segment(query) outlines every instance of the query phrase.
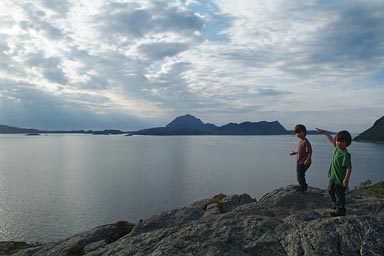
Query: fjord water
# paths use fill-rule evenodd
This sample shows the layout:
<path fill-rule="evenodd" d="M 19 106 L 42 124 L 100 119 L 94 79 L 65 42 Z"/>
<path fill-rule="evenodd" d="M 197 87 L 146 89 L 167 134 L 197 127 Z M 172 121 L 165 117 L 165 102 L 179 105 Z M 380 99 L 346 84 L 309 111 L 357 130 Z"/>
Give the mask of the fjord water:
<path fill-rule="evenodd" d="M 232 194 L 247 193 L 258 199 L 264 194 L 278 187 L 296 183 L 295 164 L 295 156 L 289 156 L 289 151 L 296 149 L 297 139 L 293 136 L 107 136 L 75 135 L 64 135 L 34 136 L 16 135 L 0 135 L 0 240 L 15 240 L 47 242 L 65 238 L 71 235 L 105 224 L 113 223 L 119 220 L 127 220 L 134 223 L 161 211 L 182 207 L 194 201 L 209 198 L 219 193 Z M 380 161 L 384 154 L 384 144 L 378 144 L 353 142 L 349 149 L 352 155 L 353 169 L 349 187 L 357 186 L 363 181 L 370 179 L 373 183 L 384 180 L 383 166 Z M 328 183 L 327 174 L 333 148 L 322 135 L 308 136 L 314 150 L 313 163 L 307 173 L 307 181 L 310 186 L 326 188 Z"/>

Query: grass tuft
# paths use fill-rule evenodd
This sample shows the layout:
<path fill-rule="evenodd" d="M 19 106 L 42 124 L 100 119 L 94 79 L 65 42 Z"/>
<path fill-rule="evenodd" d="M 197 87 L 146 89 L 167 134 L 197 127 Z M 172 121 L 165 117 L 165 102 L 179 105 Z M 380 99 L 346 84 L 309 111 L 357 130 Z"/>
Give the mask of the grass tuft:
<path fill-rule="evenodd" d="M 214 203 L 218 204 L 218 206 L 221 212 L 222 208 L 222 204 L 219 202 L 223 199 L 227 197 L 227 195 L 221 193 L 217 195 L 216 195 L 205 203 L 203 207 L 203 208 L 205 212 L 208 206 L 209 205 Z"/>

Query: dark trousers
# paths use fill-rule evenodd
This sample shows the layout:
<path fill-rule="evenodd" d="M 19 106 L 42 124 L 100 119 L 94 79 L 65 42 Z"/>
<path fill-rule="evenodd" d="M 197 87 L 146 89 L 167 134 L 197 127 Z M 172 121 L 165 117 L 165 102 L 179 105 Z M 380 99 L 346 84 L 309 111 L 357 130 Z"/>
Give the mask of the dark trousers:
<path fill-rule="evenodd" d="M 308 185 L 307 185 L 305 177 L 305 174 L 307 170 L 310 166 L 311 165 L 306 166 L 303 164 L 298 164 L 297 167 L 297 180 L 300 186 L 301 187 L 306 189 Z"/>
<path fill-rule="evenodd" d="M 332 181 L 330 179 L 328 189 L 328 193 L 332 201 L 333 205 L 336 209 L 337 212 L 344 213 L 346 212 L 345 203 L 345 188 L 341 185 L 336 184 Z"/>

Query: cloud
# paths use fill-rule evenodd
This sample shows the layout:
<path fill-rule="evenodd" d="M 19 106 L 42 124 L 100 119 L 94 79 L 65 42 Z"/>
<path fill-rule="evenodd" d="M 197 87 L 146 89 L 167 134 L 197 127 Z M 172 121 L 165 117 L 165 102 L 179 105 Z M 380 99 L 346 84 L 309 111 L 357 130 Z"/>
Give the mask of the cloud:
<path fill-rule="evenodd" d="M 166 57 L 172 57 L 188 49 L 188 47 L 186 44 L 178 43 L 174 43 L 158 42 L 160 43 L 156 43 L 142 44 L 138 47 L 141 54 L 154 61 L 163 59 Z"/>
<path fill-rule="evenodd" d="M 32 3 L 22 5 L 23 10 L 24 8 L 25 18 L 20 21 L 20 27 L 26 30 L 32 30 L 42 32 L 46 35 L 48 39 L 53 40 L 59 40 L 63 38 L 64 34 L 60 27 L 57 26 L 56 23 L 60 17 L 56 13 L 54 17 L 50 17 L 43 8 Z M 61 11 L 66 12 L 65 8 Z M 51 18 L 50 22 L 46 21 Z M 49 4 L 50 8 L 53 5 Z"/>
<path fill-rule="evenodd" d="M 261 87 L 262 88 L 257 89 L 256 93 L 260 95 L 267 96 L 276 96 L 281 95 L 290 94 L 290 92 L 288 92 L 276 89 L 276 88 L 269 87 L 265 88 Z"/>
<path fill-rule="evenodd" d="M 149 35 L 172 33 L 181 34 L 190 37 L 194 32 L 202 29 L 204 22 L 200 17 L 191 13 L 187 10 L 174 5 L 167 1 L 142 1 L 134 3 L 111 3 L 104 6 L 104 11 L 98 15 L 95 16 L 94 21 L 104 36 L 108 38 L 118 36 L 127 36 L 132 39 L 137 38 L 142 38 Z"/>
<path fill-rule="evenodd" d="M 68 80 L 61 67 L 61 59 L 56 57 L 45 57 L 43 52 L 40 52 L 36 53 L 31 53 L 26 61 L 26 64 L 28 64 L 30 68 L 35 68 L 37 67 L 42 69 L 42 74 L 44 78 L 51 82 L 57 83 L 62 85 L 66 85 L 68 82 Z"/>
<path fill-rule="evenodd" d="M 37 89 L 31 84 L 19 83 L 8 81 L 7 85 L 3 84 L 0 85 L 0 105 L 2 122 L 23 127 L 27 126 L 42 129 L 60 130 L 81 129 L 103 129 L 112 128 L 125 130 L 129 127 L 138 129 L 145 125 L 149 125 L 148 121 L 117 109 L 106 115 L 102 112 L 96 110 L 102 110 L 101 105 L 108 100 L 108 95 L 87 95 L 75 95 L 69 99 L 59 94 L 53 95 L 44 91 Z M 49 120 L 48 124 L 45 120 Z"/>
<path fill-rule="evenodd" d="M 324 76 L 331 70 L 340 70 L 339 74 L 342 78 L 345 71 L 349 75 L 356 72 L 363 73 L 369 71 L 376 66 L 382 67 L 383 46 L 382 41 L 384 16 L 382 12 L 376 10 L 383 10 L 383 3 L 379 1 L 315 1 L 304 3 L 297 1 L 260 1 L 252 3 L 246 2 L 236 4 L 220 1 L 220 5 L 223 11 L 239 13 L 239 17 L 227 31 L 234 45 L 246 44 L 250 49 L 242 47 L 245 52 L 250 52 L 252 56 L 270 65 L 274 65 L 286 76 L 291 75 L 304 79 L 314 77 Z M 235 58 L 242 60 L 248 60 L 232 53 Z M 253 55 L 249 50 L 254 51 Z M 252 58 L 248 59 L 252 62 Z"/>
<path fill-rule="evenodd" d="M 258 117 L 289 120 L 288 116 L 298 115 L 308 119 L 311 112 L 344 110 L 346 115 L 356 108 L 356 97 L 363 108 L 358 113 L 382 114 L 382 77 L 384 49 L 384 18 L 382 1 L 285 1 L 281 0 L 241 1 L 212 0 L 206 1 L 133 1 L 66 1 L 30 0 L 12 1 L 5 0 L 0 2 L 0 92 L 1 98 L 0 123 L 10 120 L 27 120 L 33 124 L 53 126 L 50 122 L 58 124 L 60 117 L 78 128 L 75 120 L 95 126 L 105 123 L 122 124 L 137 126 L 151 121 L 165 123 L 176 116 L 191 113 L 212 122 L 222 122 L 252 120 Z M 45 112 L 40 106 L 48 108 L 45 121 L 39 113 Z M 87 118 L 82 118 L 74 113 L 83 113 Z M 135 120 L 128 123 L 121 120 Z"/>
<path fill-rule="evenodd" d="M 66 16 L 69 11 L 71 10 L 71 5 L 70 1 L 64 0 L 43 0 L 42 3 L 42 5 L 51 10 L 55 11 L 58 16 Z"/>
<path fill-rule="evenodd" d="M 381 62 L 384 51 L 384 46 L 382 42 L 384 31 L 384 13 L 376 10 L 382 10 L 384 7 L 384 3 L 375 3 L 370 5 L 362 2 L 350 6 L 344 7 L 334 14 L 334 18 L 329 24 L 319 31 L 317 39 L 318 45 L 313 45 L 315 48 L 311 61 L 337 63 L 344 66 L 350 66 L 354 67 L 357 63 L 377 62 Z"/>

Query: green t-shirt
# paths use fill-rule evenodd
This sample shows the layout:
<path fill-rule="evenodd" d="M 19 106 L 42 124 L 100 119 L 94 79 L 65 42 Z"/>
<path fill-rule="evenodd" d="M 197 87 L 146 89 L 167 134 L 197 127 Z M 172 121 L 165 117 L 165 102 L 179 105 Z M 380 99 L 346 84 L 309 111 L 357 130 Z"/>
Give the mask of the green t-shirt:
<path fill-rule="evenodd" d="M 348 167 L 352 167 L 351 160 L 351 155 L 348 151 L 342 152 L 336 147 L 335 148 L 328 175 L 329 179 L 333 181 L 334 183 L 339 185 L 343 185 L 343 181 L 346 175 L 346 171 Z"/>

